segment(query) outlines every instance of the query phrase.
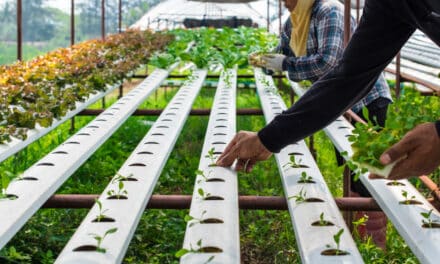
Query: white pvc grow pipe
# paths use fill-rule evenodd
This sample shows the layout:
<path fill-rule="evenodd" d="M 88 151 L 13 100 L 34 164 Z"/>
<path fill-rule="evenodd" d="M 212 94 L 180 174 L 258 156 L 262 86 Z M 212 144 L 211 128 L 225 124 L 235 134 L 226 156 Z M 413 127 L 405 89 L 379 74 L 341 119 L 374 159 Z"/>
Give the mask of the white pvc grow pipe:
<path fill-rule="evenodd" d="M 58 258 L 56 263 L 107 263 L 121 263 L 140 219 L 150 198 L 156 183 L 189 114 L 192 105 L 203 84 L 207 70 L 196 70 L 185 84 L 174 97 L 149 131 L 118 172 L 118 174 L 135 180 L 130 181 L 120 181 L 117 174 L 103 192 L 99 199 L 104 209 L 109 209 L 105 214 L 115 222 L 93 222 L 99 214 L 99 210 L 96 204 L 89 212 Z M 94 251 L 77 251 L 79 247 L 90 245 L 97 245 L 90 233 L 103 235 L 108 229 L 117 228 L 116 233 L 109 235 L 103 242 L 101 247 L 106 249 L 105 253 Z M 121 192 L 123 199 L 118 199 L 108 192 L 114 191 L 118 192 L 121 182 L 123 183 L 123 188 L 126 192 Z"/>

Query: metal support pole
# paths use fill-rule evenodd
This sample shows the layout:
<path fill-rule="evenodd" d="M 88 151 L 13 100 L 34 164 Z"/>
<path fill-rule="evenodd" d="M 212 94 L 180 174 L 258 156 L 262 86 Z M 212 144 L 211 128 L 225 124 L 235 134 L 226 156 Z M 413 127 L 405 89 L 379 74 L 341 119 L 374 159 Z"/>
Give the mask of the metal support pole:
<path fill-rule="evenodd" d="M 344 46 L 347 46 L 348 43 L 351 35 L 350 28 L 350 22 L 351 18 L 350 9 L 350 0 L 345 0 L 344 3 Z"/>
<path fill-rule="evenodd" d="M 102 97 L 101 102 L 102 100 L 102 108 L 105 109 L 106 107 L 106 102 L 105 97 L 106 96 Z"/>
<path fill-rule="evenodd" d="M 351 181 L 351 172 L 347 165 L 345 165 L 343 175 L 343 197 L 350 197 Z M 353 219 L 353 215 L 351 211 L 347 211 L 343 213 L 343 215 L 344 219 L 348 227 L 352 232 L 353 229 L 353 225 L 352 223 Z"/>
<path fill-rule="evenodd" d="M 17 60 L 22 60 L 22 0 L 17 0 Z"/>
<path fill-rule="evenodd" d="M 75 209 L 84 208 L 91 208 L 99 196 L 96 194 L 59 194 L 51 197 L 43 206 L 43 208 L 71 208 Z M 239 208 L 243 210 L 287 210 L 287 203 L 285 197 L 273 196 L 239 196 Z M 146 209 L 189 209 L 190 207 L 192 196 L 190 195 L 153 195 L 149 201 Z M 341 210 L 368 211 L 379 211 L 381 210 L 373 198 L 351 197 L 353 198 L 334 198 L 337 205 Z"/>
<path fill-rule="evenodd" d="M 74 9 L 75 3 L 74 5 L 74 0 L 71 0 L 71 23 L 70 27 L 71 39 L 71 45 L 72 47 L 75 43 L 75 14 Z"/>
<path fill-rule="evenodd" d="M 281 36 L 282 32 L 282 20 L 281 22 L 282 16 L 282 1 L 280 0 L 278 2 L 278 9 L 279 25 L 279 36 Z"/>
<path fill-rule="evenodd" d="M 102 40 L 105 40 L 105 0 L 101 0 L 101 36 Z"/>
<path fill-rule="evenodd" d="M 118 32 L 121 33 L 122 31 L 122 0 L 119 0 L 119 10 L 118 25 Z"/>
<path fill-rule="evenodd" d="M 401 78 L 401 58 L 400 51 L 396 56 L 396 75 L 395 73 L 396 78 L 395 83 L 395 87 L 396 97 L 399 98 L 400 96 L 401 88 L 400 90 Z"/>
<path fill-rule="evenodd" d="M 269 9 L 270 5 L 270 1 L 268 0 L 267 1 L 267 30 L 269 33 L 270 27 L 270 7 Z"/>
<path fill-rule="evenodd" d="M 71 119 L 70 132 L 74 132 L 75 130 L 75 117 L 74 115 Z"/>
<path fill-rule="evenodd" d="M 122 98 L 123 96 L 123 85 L 122 83 L 119 87 L 119 92 L 118 99 Z"/>

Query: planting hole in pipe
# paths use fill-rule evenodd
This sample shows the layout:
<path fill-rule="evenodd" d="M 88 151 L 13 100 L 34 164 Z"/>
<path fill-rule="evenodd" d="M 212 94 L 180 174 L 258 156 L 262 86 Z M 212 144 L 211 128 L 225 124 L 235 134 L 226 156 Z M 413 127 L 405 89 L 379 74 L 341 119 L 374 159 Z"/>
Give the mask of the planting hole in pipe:
<path fill-rule="evenodd" d="M 148 151 L 142 151 L 137 153 L 139 155 L 153 155 L 153 153 Z"/>
<path fill-rule="evenodd" d="M 160 144 L 158 142 L 150 141 L 147 142 L 143 144 L 148 145 L 153 145 Z"/>
<path fill-rule="evenodd" d="M 52 163 L 45 162 L 37 164 L 37 166 L 56 166 Z"/>
<path fill-rule="evenodd" d="M 81 133 L 77 134 L 77 136 L 90 136 L 90 134 L 88 133 Z"/>
<path fill-rule="evenodd" d="M 214 136 L 225 136 L 228 134 L 224 133 L 215 133 Z M 221 154 L 221 153 L 220 152 L 220 154 Z"/>
<path fill-rule="evenodd" d="M 423 204 L 423 203 L 417 200 L 413 199 L 407 199 L 409 200 L 404 200 L 399 202 L 399 204 L 406 205 L 419 205 Z"/>
<path fill-rule="evenodd" d="M 223 251 L 223 250 L 217 247 L 203 247 L 196 251 L 199 251 L 197 252 L 208 253 L 222 253 Z"/>
<path fill-rule="evenodd" d="M 146 165 L 142 163 L 133 163 L 128 166 L 132 167 L 146 167 Z"/>
<path fill-rule="evenodd" d="M 334 226 L 334 223 L 330 222 L 332 221 L 323 220 L 319 220 L 314 222 L 310 225 L 315 226 Z"/>
<path fill-rule="evenodd" d="M 111 222 L 115 222 L 115 219 L 105 216 L 99 218 L 98 217 L 91 221 L 94 223 L 101 223 L 101 222 L 105 223 L 108 222 L 106 223 Z"/>
<path fill-rule="evenodd" d="M 18 199 L 18 196 L 14 194 L 5 194 L 1 196 L 0 197 L 0 201 L 3 200 L 14 200 Z"/>
<path fill-rule="evenodd" d="M 225 182 L 225 180 L 218 178 L 213 178 L 206 180 L 206 182 Z"/>
<path fill-rule="evenodd" d="M 224 221 L 220 219 L 214 218 L 206 218 L 208 219 L 204 219 L 200 221 L 200 224 L 220 224 L 224 223 Z"/>
<path fill-rule="evenodd" d="M 23 178 L 19 178 L 18 180 L 31 181 L 38 181 L 38 179 L 34 177 L 21 177 Z"/>
<path fill-rule="evenodd" d="M 170 127 L 166 126 L 161 125 L 161 126 L 156 127 L 158 128 L 168 128 Z"/>
<path fill-rule="evenodd" d="M 328 249 L 323 251 L 322 250 L 321 255 L 326 256 L 342 256 L 349 255 L 350 253 L 346 251 L 342 250 L 334 249 Z"/>
<path fill-rule="evenodd" d="M 89 126 L 86 127 L 88 128 L 99 129 L 99 126 L 91 125 Z"/>
<path fill-rule="evenodd" d="M 306 198 L 305 201 L 307 203 L 312 203 L 323 202 L 325 201 L 319 198 L 313 197 L 309 197 L 311 198 Z"/>
<path fill-rule="evenodd" d="M 63 151 L 55 151 L 57 152 L 52 152 L 52 154 L 69 154 L 67 152 Z"/>
<path fill-rule="evenodd" d="M 291 156 L 293 155 L 294 156 L 303 156 L 303 153 L 296 152 L 292 152 L 287 155 Z"/>
<path fill-rule="evenodd" d="M 93 245 L 82 245 L 84 246 L 80 246 L 72 250 L 75 252 L 95 252 L 97 251 L 97 247 Z"/>
<path fill-rule="evenodd" d="M 128 198 L 127 196 L 123 195 L 112 195 L 110 196 L 106 199 L 113 200 L 127 200 Z"/>
<path fill-rule="evenodd" d="M 404 186 L 406 185 L 402 183 L 397 181 L 391 181 L 386 184 L 389 186 Z"/>
<path fill-rule="evenodd" d="M 214 196 L 209 196 L 204 198 L 205 201 L 213 201 L 224 200 L 224 199 L 223 197 L 212 195 Z"/>

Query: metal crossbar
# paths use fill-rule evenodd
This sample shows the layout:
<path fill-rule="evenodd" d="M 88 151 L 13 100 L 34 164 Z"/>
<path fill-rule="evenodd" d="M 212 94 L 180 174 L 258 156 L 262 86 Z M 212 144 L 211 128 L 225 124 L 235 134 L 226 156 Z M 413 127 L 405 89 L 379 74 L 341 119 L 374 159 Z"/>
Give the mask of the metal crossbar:
<path fill-rule="evenodd" d="M 183 127 L 193 103 L 203 84 L 207 70 L 195 70 L 189 80 L 173 98 L 159 118 L 108 185 L 99 198 L 102 208 L 107 209 L 106 215 L 114 221 L 110 222 L 101 221 L 96 217 L 100 215 L 100 210 L 97 204 L 92 208 L 57 259 L 56 263 L 121 263 L 135 230 L 162 170 Z M 88 234 L 93 233 L 101 235 L 113 228 L 117 228 L 116 233 L 112 234 L 111 239 L 103 240 L 102 247 L 106 249 L 106 254 L 101 254 L 94 251 L 80 250 L 89 245 L 95 244 L 93 237 Z"/>
<path fill-rule="evenodd" d="M 275 155 L 282 180 L 285 193 L 301 257 L 303 263 L 327 263 L 332 262 L 363 263 L 362 258 L 353 240 L 342 216 L 313 158 L 304 141 L 303 140 L 286 147 Z M 260 68 L 254 69 L 258 95 L 261 101 L 266 121 L 270 122 L 274 117 L 286 109 L 286 105 L 278 93 L 271 77 L 263 74 Z M 327 245 L 331 245 L 333 249 L 343 250 L 349 254 L 332 256 L 325 255 Z M 339 245 L 334 244 L 333 237 L 341 230 L 343 230 Z M 302 175 L 311 176 L 309 178 Z"/>
<path fill-rule="evenodd" d="M 181 257 L 181 263 L 240 263 L 239 223 L 238 218 L 238 190 L 236 174 L 231 168 L 215 167 L 215 161 L 219 154 L 223 152 L 226 145 L 232 138 L 236 131 L 236 102 L 236 84 L 237 80 L 236 69 L 229 69 L 222 72 L 215 97 L 208 125 L 201 157 L 193 193 L 190 212 L 191 219 L 187 224 L 183 248 L 193 250 Z"/>

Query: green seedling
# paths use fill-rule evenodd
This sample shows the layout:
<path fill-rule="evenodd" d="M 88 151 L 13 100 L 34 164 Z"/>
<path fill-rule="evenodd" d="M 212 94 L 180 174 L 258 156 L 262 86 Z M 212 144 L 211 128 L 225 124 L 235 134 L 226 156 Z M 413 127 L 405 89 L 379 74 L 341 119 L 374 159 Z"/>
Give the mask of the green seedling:
<path fill-rule="evenodd" d="M 189 226 L 190 227 L 194 226 L 194 225 L 203 221 L 203 217 L 206 213 L 208 211 L 204 210 L 199 218 L 194 217 L 188 214 L 189 215 L 186 215 L 184 219 L 187 222 L 192 221 L 194 221 L 190 223 Z"/>
<path fill-rule="evenodd" d="M 313 178 L 304 171 L 301 174 L 301 176 L 298 182 L 301 183 L 314 183 Z"/>
<path fill-rule="evenodd" d="M 283 165 L 283 168 L 288 167 L 287 170 L 291 168 L 301 168 L 304 166 L 301 164 L 302 160 L 303 159 L 299 159 L 298 163 L 296 162 L 295 157 L 296 156 L 292 155 L 290 157 L 290 161 Z"/>
<path fill-rule="evenodd" d="M 433 211 L 433 209 L 430 210 L 430 211 L 426 213 L 427 212 L 422 212 L 420 213 L 423 218 L 422 220 L 422 224 L 425 226 L 429 226 L 427 227 L 431 228 L 433 227 L 433 224 L 438 224 L 438 220 L 435 220 L 431 219 L 431 215 Z"/>
<path fill-rule="evenodd" d="M 303 188 L 302 188 L 299 193 L 293 196 L 287 198 L 290 200 L 291 199 L 295 199 L 295 201 L 297 204 L 304 203 L 306 200 L 306 190 L 305 192 Z"/>
<path fill-rule="evenodd" d="M 200 195 L 202 199 L 205 199 L 211 196 L 211 194 L 209 193 L 203 192 L 205 191 L 201 188 L 198 189 L 198 194 Z"/>
<path fill-rule="evenodd" d="M 127 190 L 124 189 L 124 185 L 123 181 L 119 181 L 118 185 L 118 189 L 117 191 L 113 190 L 110 190 L 106 193 L 110 196 L 115 196 L 117 200 L 118 199 L 119 199 L 125 195 L 129 194 L 128 193 Z"/>
<path fill-rule="evenodd" d="M 216 158 L 217 158 L 214 153 L 215 152 L 215 148 L 211 148 L 208 152 L 208 154 L 204 156 L 206 157 L 204 158 L 208 158 L 211 162 L 208 166 L 212 167 L 217 166 L 216 163 Z"/>
<path fill-rule="evenodd" d="M 320 217 L 319 221 L 319 225 L 321 226 L 325 226 L 327 222 L 324 218 L 324 212 L 322 212 L 319 217 Z"/>
<path fill-rule="evenodd" d="M 411 203 L 411 200 L 414 200 L 416 197 L 414 195 L 410 197 L 408 197 L 408 192 L 404 190 L 402 190 L 402 193 L 401 193 L 405 200 L 401 202 L 404 204 L 408 204 L 407 205 Z"/>
<path fill-rule="evenodd" d="M 0 173 L 0 186 L 1 190 L 0 195 L 0 199 L 16 199 L 16 197 L 8 195 L 7 192 L 7 188 L 8 188 L 11 181 L 15 176 L 15 174 L 14 174 L 9 171 L 4 171 Z"/>
<path fill-rule="evenodd" d="M 97 235 L 99 234 L 92 233 L 88 234 L 91 236 L 95 239 L 97 243 L 96 247 L 96 251 L 102 253 L 106 253 L 106 249 L 101 247 L 103 241 L 107 235 L 117 232 L 118 229 L 116 228 L 111 228 L 105 232 L 103 236 Z"/>
<path fill-rule="evenodd" d="M 200 253 L 202 248 L 202 239 L 201 239 L 197 241 L 197 245 L 198 249 L 193 248 L 192 244 L 190 244 L 190 249 L 181 248 L 175 255 L 178 259 L 179 258 L 186 254 L 191 253 Z M 212 256 L 210 256 L 206 262 L 203 263 L 208 263 L 212 261 L 215 257 L 213 254 Z"/>
<path fill-rule="evenodd" d="M 98 206 L 98 215 L 96 217 L 96 222 L 101 222 L 102 219 L 107 218 L 107 216 L 103 214 L 109 210 L 107 209 L 103 210 L 102 203 L 97 199 L 95 199 L 95 201 Z"/>
<path fill-rule="evenodd" d="M 344 230 L 342 227 L 334 236 L 333 234 L 333 238 L 336 245 L 335 251 L 335 255 L 339 255 L 344 252 L 341 250 L 340 249 L 340 240 L 342 233 L 343 235 Z M 328 249 L 329 248 L 331 247 L 330 245 L 326 245 Z"/>
<path fill-rule="evenodd" d="M 137 179 L 135 179 L 133 174 L 132 173 L 127 176 L 124 176 L 118 173 L 117 173 L 115 177 L 112 182 L 115 183 L 117 181 L 134 181 Z"/>
<path fill-rule="evenodd" d="M 196 175 L 198 175 L 202 177 L 202 179 L 198 180 L 197 183 L 201 183 L 203 181 L 207 181 L 209 176 L 211 175 L 212 171 L 211 169 L 208 173 L 208 175 L 205 175 L 204 171 L 200 170 L 196 170 Z"/>

